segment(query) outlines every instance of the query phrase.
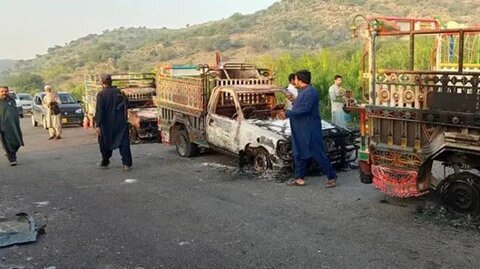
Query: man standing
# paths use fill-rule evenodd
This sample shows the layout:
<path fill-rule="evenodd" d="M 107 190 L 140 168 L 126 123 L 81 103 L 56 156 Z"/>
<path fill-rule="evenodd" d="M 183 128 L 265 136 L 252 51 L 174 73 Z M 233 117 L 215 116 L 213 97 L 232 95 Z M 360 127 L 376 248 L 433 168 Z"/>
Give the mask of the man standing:
<path fill-rule="evenodd" d="M 20 122 L 15 100 L 9 97 L 8 93 L 9 91 L 8 87 L 4 86 L 0 86 L 0 138 L 2 146 L 6 153 L 7 158 L 11 166 L 17 165 L 17 158 L 16 154 L 19 148 L 24 145 L 23 141 L 22 134 L 20 127 Z"/>
<path fill-rule="evenodd" d="M 292 109 L 292 102 L 296 99 L 298 95 L 298 91 L 296 87 L 294 86 L 295 80 L 295 74 L 293 73 L 291 74 L 290 74 L 288 78 L 289 80 L 289 84 L 287 88 L 287 92 L 286 94 L 288 99 L 286 104 L 285 109 L 288 110 Z"/>
<path fill-rule="evenodd" d="M 49 132 L 49 140 L 54 139 L 61 139 L 61 115 L 59 107 L 60 101 L 57 93 L 53 91 L 52 87 L 47 84 L 44 88 L 46 94 L 43 98 L 42 103 L 45 109 L 45 122 Z"/>
<path fill-rule="evenodd" d="M 330 86 L 329 91 L 329 95 L 331 107 L 331 111 L 332 123 L 338 126 L 343 128 L 347 128 L 347 122 L 346 118 L 349 116 L 343 110 L 344 103 L 343 98 L 340 94 L 341 87 L 342 83 L 342 76 L 338 75 L 335 75 L 333 85 Z"/>
<path fill-rule="evenodd" d="M 130 171 L 132 164 L 132 158 L 131 154 L 127 118 L 127 113 L 128 101 L 125 95 L 118 89 L 112 86 L 112 80 L 110 75 L 102 75 L 101 80 L 103 89 L 97 94 L 95 119 L 99 145 L 102 156 L 102 160 L 98 165 L 101 167 L 106 168 L 110 163 L 109 159 L 112 155 L 112 151 L 118 148 L 122 157 L 123 169 L 125 171 Z"/>
<path fill-rule="evenodd" d="M 309 162 L 313 158 L 327 176 L 327 188 L 336 187 L 336 174 L 325 151 L 319 109 L 319 99 L 317 91 L 314 87 L 310 85 L 311 79 L 311 74 L 308 70 L 297 71 L 295 78 L 295 85 L 299 92 L 298 96 L 293 104 L 292 109 L 279 113 L 279 119 L 290 118 L 290 122 L 292 134 L 292 150 L 295 166 L 295 178 L 288 182 L 289 185 L 305 185 L 305 179 Z"/>

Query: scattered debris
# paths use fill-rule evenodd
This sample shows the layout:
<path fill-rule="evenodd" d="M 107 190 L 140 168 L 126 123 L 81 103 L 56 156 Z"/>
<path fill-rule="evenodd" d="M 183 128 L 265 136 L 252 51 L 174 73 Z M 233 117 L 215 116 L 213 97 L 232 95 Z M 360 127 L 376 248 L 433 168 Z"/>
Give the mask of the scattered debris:
<path fill-rule="evenodd" d="M 436 224 L 452 226 L 452 227 L 465 229 L 470 230 L 475 230 L 480 232 L 480 216 L 463 215 L 448 210 L 443 206 L 435 199 L 427 199 L 424 204 L 417 207 L 414 213 L 417 217 L 419 219 L 423 221 L 428 221 L 436 223 Z"/>
<path fill-rule="evenodd" d="M 48 205 L 49 203 L 49 201 L 42 201 L 40 202 L 36 202 L 32 203 L 34 204 L 38 207 L 42 207 Z"/>
<path fill-rule="evenodd" d="M 134 179 L 126 179 L 124 182 L 124 183 L 129 184 L 138 182 L 138 180 Z"/>
<path fill-rule="evenodd" d="M 240 176 L 245 176 L 249 178 L 252 178 L 265 181 L 284 182 L 291 178 L 291 172 L 282 170 L 276 171 L 270 170 L 266 172 L 262 173 L 255 172 L 254 170 L 246 168 L 247 167 L 243 168 L 216 163 L 202 163 L 201 166 L 212 168 L 224 172 L 226 172 Z"/>
<path fill-rule="evenodd" d="M 15 217 L 9 218 L 0 218 L 0 248 L 17 244 L 32 242 L 36 241 L 38 234 L 44 232 L 45 225 L 37 226 L 34 219 L 25 213 L 18 213 Z"/>
<path fill-rule="evenodd" d="M 236 167 L 226 165 L 217 163 L 203 163 L 202 166 L 206 166 L 212 168 L 219 169 L 227 171 L 236 172 L 238 171 L 238 168 Z"/>

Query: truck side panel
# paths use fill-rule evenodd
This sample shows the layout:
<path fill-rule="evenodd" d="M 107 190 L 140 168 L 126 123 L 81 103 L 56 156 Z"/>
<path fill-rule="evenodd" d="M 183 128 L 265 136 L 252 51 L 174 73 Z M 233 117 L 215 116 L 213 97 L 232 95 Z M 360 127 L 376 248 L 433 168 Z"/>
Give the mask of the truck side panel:
<path fill-rule="evenodd" d="M 158 76 L 157 95 L 156 101 L 158 106 L 163 108 L 167 108 L 180 113 L 198 117 L 202 115 L 206 108 L 206 90 L 204 90 L 205 81 L 201 78 Z"/>

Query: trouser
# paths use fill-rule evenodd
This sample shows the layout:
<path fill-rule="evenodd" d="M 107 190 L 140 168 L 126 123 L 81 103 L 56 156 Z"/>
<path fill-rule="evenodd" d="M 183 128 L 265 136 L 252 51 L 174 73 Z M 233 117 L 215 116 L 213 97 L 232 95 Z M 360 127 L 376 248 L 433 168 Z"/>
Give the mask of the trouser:
<path fill-rule="evenodd" d="M 311 159 L 313 159 L 316 163 L 322 170 L 327 176 L 328 179 L 336 179 L 336 174 L 335 170 L 331 164 L 329 159 L 325 152 L 322 150 L 321 152 L 317 152 L 315 156 L 313 158 L 304 159 L 296 157 L 294 158 L 295 166 L 295 178 L 303 179 L 306 177 L 308 169 L 308 163 L 309 165 Z"/>
<path fill-rule="evenodd" d="M 49 129 L 48 127 L 50 137 L 57 137 L 61 136 L 61 115 L 51 115 L 50 118 Z"/>
<path fill-rule="evenodd" d="M 16 153 L 16 151 L 9 149 L 9 148 L 5 139 L 4 136 L 3 132 L 0 132 L 0 137 L 1 143 L 3 148 L 6 153 L 6 156 L 9 162 L 13 162 L 17 160 Z"/>
<path fill-rule="evenodd" d="M 122 164 L 128 166 L 132 166 L 133 162 L 130 147 L 130 143 L 128 131 L 126 131 L 123 136 L 121 142 L 119 146 L 119 151 L 122 158 Z M 109 163 L 109 159 L 111 158 L 113 151 L 106 146 L 108 145 L 105 145 L 101 136 L 99 136 L 98 138 L 99 148 L 100 146 L 100 151 L 102 155 L 102 162 L 107 163 Z"/>
<path fill-rule="evenodd" d="M 52 137 L 57 137 L 61 136 L 61 127 L 51 127 L 47 130 L 49 131 L 49 136 Z"/>

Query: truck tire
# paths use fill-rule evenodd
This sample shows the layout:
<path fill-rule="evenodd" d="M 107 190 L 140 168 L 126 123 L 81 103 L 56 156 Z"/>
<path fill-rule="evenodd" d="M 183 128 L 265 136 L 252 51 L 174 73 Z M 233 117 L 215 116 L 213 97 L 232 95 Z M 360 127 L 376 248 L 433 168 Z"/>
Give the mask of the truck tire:
<path fill-rule="evenodd" d="M 443 205 L 450 211 L 461 214 L 469 214 L 476 217 L 480 212 L 480 177 L 470 172 L 461 172 L 450 175 L 439 184 L 438 188 Z"/>
<path fill-rule="evenodd" d="M 373 182 L 373 176 L 365 173 L 365 172 L 362 171 L 362 169 L 359 169 L 359 174 L 361 183 L 366 184 L 372 184 Z"/>
<path fill-rule="evenodd" d="M 191 143 L 189 137 L 188 132 L 185 130 L 181 130 L 179 133 L 178 143 L 177 141 L 176 145 L 176 149 L 178 154 L 182 157 L 191 157 L 198 156 L 199 152 L 199 148 L 197 144 Z"/>
<path fill-rule="evenodd" d="M 130 144 L 136 144 L 140 143 L 140 139 L 138 135 L 138 133 L 134 126 L 133 126 L 130 124 L 128 124 L 129 128 L 129 134 Z"/>

